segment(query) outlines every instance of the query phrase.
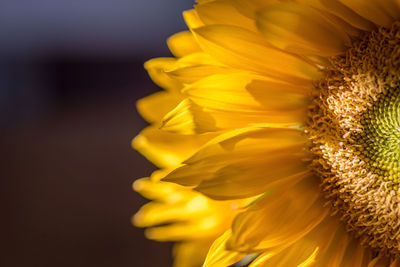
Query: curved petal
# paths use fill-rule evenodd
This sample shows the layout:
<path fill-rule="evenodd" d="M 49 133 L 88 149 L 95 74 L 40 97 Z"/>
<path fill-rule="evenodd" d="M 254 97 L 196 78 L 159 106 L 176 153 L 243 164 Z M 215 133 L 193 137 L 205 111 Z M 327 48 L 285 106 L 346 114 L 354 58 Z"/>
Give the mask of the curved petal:
<path fill-rule="evenodd" d="M 338 0 L 350 8 L 363 17 L 376 24 L 380 26 L 389 27 L 394 22 L 394 18 L 389 14 L 394 11 L 393 6 L 398 9 L 398 5 L 391 0 L 386 1 L 374 0 L 364 1 L 366 0 Z M 392 5 L 388 4 L 392 2 Z M 382 3 L 387 2 L 389 3 Z"/>
<path fill-rule="evenodd" d="M 308 5 L 313 7 L 330 13 L 340 18 L 354 27 L 363 30 L 368 31 L 372 31 L 377 29 L 374 24 L 368 20 L 362 17 L 355 12 L 354 11 L 337 0 L 297 0 L 295 1 L 304 5 Z"/>
<path fill-rule="evenodd" d="M 177 59 L 173 58 L 156 58 L 146 61 L 144 66 L 153 82 L 162 88 L 172 91 L 176 91 L 180 90 L 183 86 L 179 81 L 172 79 L 166 73 L 167 71 L 176 69 L 177 65 Z"/>
<path fill-rule="evenodd" d="M 396 0 L 391 0 L 381 1 L 375 0 L 375 2 L 385 10 L 385 12 L 389 14 L 393 19 L 398 21 L 400 18 L 400 1 Z"/>
<path fill-rule="evenodd" d="M 152 123 L 159 123 L 165 115 L 177 106 L 184 98 L 184 96 L 178 93 L 164 91 L 160 91 L 151 95 L 138 100 L 136 104 L 137 109 L 140 114 L 147 122 Z"/>
<path fill-rule="evenodd" d="M 200 185 L 198 189 L 205 193 L 207 192 L 218 198 L 238 198 L 246 196 L 255 195 L 263 193 L 270 188 L 273 184 L 281 179 L 290 178 L 295 178 L 303 175 L 306 171 L 306 167 L 302 160 L 304 156 L 302 149 L 306 141 L 302 135 L 302 132 L 297 130 L 284 128 L 256 128 L 229 132 L 218 137 L 211 141 L 184 163 L 185 165 L 170 173 L 164 180 L 174 182 L 188 186 L 196 186 Z M 228 178 L 226 172 L 231 174 L 232 183 L 227 184 L 224 190 L 223 181 Z M 241 167 L 247 172 L 256 176 L 246 176 L 236 170 Z M 230 172 L 229 167 L 234 167 L 234 171 Z"/>
<path fill-rule="evenodd" d="M 167 43 L 169 48 L 173 55 L 177 57 L 181 57 L 189 55 L 194 53 L 201 52 L 200 48 L 196 42 L 191 32 L 187 31 L 183 31 L 175 34 L 168 38 Z"/>
<path fill-rule="evenodd" d="M 209 249 L 214 239 L 207 239 L 203 240 L 186 241 L 175 244 L 173 248 L 173 259 L 174 257 L 173 267 L 198 267 L 202 265 L 205 259 Z"/>
<path fill-rule="evenodd" d="M 400 259 L 398 258 L 397 258 L 393 260 L 389 267 L 399 267 L 400 265 Z"/>
<path fill-rule="evenodd" d="M 234 251 L 230 251 L 226 250 L 226 241 L 230 238 L 231 234 L 231 230 L 227 230 L 226 232 L 214 241 L 208 253 L 205 261 L 203 267 L 224 267 L 229 266 L 237 262 L 247 254 Z"/>
<path fill-rule="evenodd" d="M 178 68 L 192 66 L 203 65 L 224 66 L 224 65 L 209 55 L 203 52 L 197 52 L 199 53 L 194 53 L 178 59 L 177 62 L 179 63 L 177 67 L 174 70 L 178 69 Z M 173 71 L 173 70 L 169 70 L 169 71 Z"/>
<path fill-rule="evenodd" d="M 261 266 L 275 266 L 279 267 L 292 266 L 299 266 L 303 267 L 308 266 L 323 267 L 327 266 L 334 267 L 365 267 L 371 260 L 371 253 L 369 249 L 363 247 L 357 239 L 347 232 L 344 225 L 340 222 L 338 218 L 332 217 L 326 217 L 322 222 L 306 235 L 299 240 L 288 246 L 283 246 L 283 248 L 276 253 L 272 253 L 268 251 L 260 255 L 250 267 Z"/>
<path fill-rule="evenodd" d="M 369 262 L 368 267 L 388 267 L 386 266 L 392 267 L 388 265 L 391 263 L 390 262 L 390 259 L 386 257 L 381 254 L 380 254 L 374 258 Z"/>
<path fill-rule="evenodd" d="M 204 51 L 223 63 L 231 67 L 266 74 L 281 79 L 293 81 L 293 83 L 308 84 L 310 79 L 317 78 L 320 74 L 317 68 L 307 63 L 303 60 L 297 57 L 281 51 L 274 48 L 261 36 L 240 27 L 225 25 L 210 25 L 202 27 L 193 30 L 196 39 Z"/>
<path fill-rule="evenodd" d="M 280 110 L 276 109 L 270 110 L 250 110 L 245 111 L 225 108 L 221 110 L 217 103 L 208 102 L 208 106 L 203 106 L 198 104 L 191 98 L 187 98 L 180 103 L 174 110 L 165 115 L 162 122 L 161 129 L 173 133 L 177 133 L 185 135 L 200 134 L 230 130 L 248 127 L 284 127 L 301 125 L 305 122 L 306 116 L 306 107 L 290 110 Z"/>
<path fill-rule="evenodd" d="M 189 28 L 191 30 L 195 29 L 196 28 L 204 26 L 204 24 L 198 15 L 198 14 L 195 9 L 191 9 L 183 12 L 183 16 L 186 24 Z"/>
<path fill-rule="evenodd" d="M 195 102 L 204 107 L 210 107 L 210 102 L 222 109 L 235 110 L 240 110 L 245 111 L 251 109 L 255 110 L 266 109 L 275 109 L 284 110 L 301 108 L 308 105 L 308 94 L 311 90 L 311 87 L 303 87 L 267 78 L 269 77 L 245 73 L 234 73 L 230 74 L 220 75 L 216 74 L 205 78 L 183 89 L 182 93 L 186 94 Z"/>
<path fill-rule="evenodd" d="M 163 119 L 161 129 L 165 131 L 173 133 L 177 133 L 185 135 L 200 134 L 210 132 L 214 132 L 222 130 L 222 128 L 216 126 L 216 120 L 209 113 L 204 110 L 204 108 L 198 105 L 189 99 L 185 99 L 173 110 L 167 114 Z"/>
<path fill-rule="evenodd" d="M 174 132 L 184 134 L 198 134 L 223 130 L 253 126 L 261 126 L 282 127 L 301 124 L 305 121 L 308 98 L 307 94 L 311 87 L 304 87 L 278 81 L 262 76 L 245 73 L 231 73 L 233 74 L 215 75 L 204 78 L 192 84 L 187 86 L 181 91 L 190 98 L 184 100 L 173 110 L 166 115 L 163 120 L 162 129 L 166 131 Z"/>
<path fill-rule="evenodd" d="M 196 190 L 213 199 L 221 200 L 245 198 L 261 194 L 282 186 L 293 184 L 306 177 L 310 176 L 310 172 L 305 167 L 300 157 L 294 158 L 290 152 L 286 151 L 282 154 L 272 153 L 271 157 L 266 157 L 264 166 L 259 162 L 255 164 L 238 163 L 229 165 L 216 171 L 213 175 L 199 184 L 195 189 Z"/>
<path fill-rule="evenodd" d="M 149 60 L 145 62 L 144 66 L 152 80 L 158 85 L 163 88 L 167 90 L 172 92 L 179 93 L 180 89 L 183 87 L 183 83 L 173 75 L 170 74 L 175 71 L 183 68 L 201 65 L 209 65 L 213 66 L 224 67 L 221 63 L 217 61 L 207 54 L 202 52 L 197 52 L 189 54 L 178 59 L 174 58 L 156 58 Z"/>
<path fill-rule="evenodd" d="M 185 160 L 198 151 L 201 147 L 215 136 L 215 134 L 197 135 L 183 135 L 165 132 L 150 126 L 145 129 L 137 136 L 132 141 L 132 146 L 152 162 L 159 167 L 164 168 L 177 167 Z"/>
<path fill-rule="evenodd" d="M 196 65 L 180 68 L 177 69 L 168 73 L 171 77 L 185 84 L 191 84 L 209 76 L 221 74 L 225 74 L 239 72 L 241 70 L 237 70 L 223 66 L 214 65 L 210 64 L 199 64 Z"/>
<path fill-rule="evenodd" d="M 233 5 L 237 8 L 237 10 L 243 14 L 244 15 L 252 19 L 254 19 L 258 10 L 275 3 L 279 1 L 280 0 L 244 0 L 246 1 L 240 0 L 232 0 Z"/>
<path fill-rule="evenodd" d="M 243 213 L 238 215 L 235 219 L 232 226 L 232 238 L 227 242 L 227 248 L 245 252 L 259 252 L 264 250 L 275 251 L 279 251 L 282 246 L 287 246 L 297 241 L 317 226 L 327 215 L 328 209 L 323 207 L 318 185 L 318 179 L 314 177 L 304 179 L 292 187 L 288 186 L 273 192 L 256 203 Z"/>
<path fill-rule="evenodd" d="M 256 28 L 253 20 L 248 18 L 244 16 L 232 5 L 232 1 L 228 0 L 218 0 L 210 2 L 204 4 L 196 5 L 195 9 L 199 17 L 205 25 L 220 24 L 224 24 L 238 26 L 245 28 L 249 30 L 256 31 Z"/>
<path fill-rule="evenodd" d="M 314 266 L 315 262 L 315 257 L 318 252 L 318 248 L 313 247 L 305 245 L 300 247 L 295 246 L 291 246 L 289 249 L 285 249 L 284 252 L 275 255 L 271 253 L 263 253 L 252 262 L 248 267 L 263 267 L 268 266 L 281 267 L 292 266 L 303 267 Z"/>
<path fill-rule="evenodd" d="M 264 35 L 269 42 L 278 47 L 285 50 L 296 53 L 310 55 L 308 54 L 323 56 L 332 56 L 340 54 L 344 52 L 346 48 L 346 44 L 350 44 L 350 39 L 344 31 L 338 28 L 327 20 L 323 15 L 316 10 L 301 4 L 289 3 L 279 3 L 267 7 L 259 11 L 256 19 L 258 28 Z"/>
<path fill-rule="evenodd" d="M 148 178 L 143 178 L 134 183 L 134 190 L 155 201 L 146 204 L 137 212 L 133 218 L 133 222 L 136 226 L 143 227 L 152 227 L 145 230 L 145 233 L 148 238 L 162 241 L 203 239 L 218 236 L 228 228 L 233 216 L 237 213 L 235 210 L 240 203 L 238 202 L 219 202 L 211 200 L 189 188 L 172 183 L 161 181 L 154 181 Z"/>
<path fill-rule="evenodd" d="M 340 267 L 362 267 L 367 266 L 369 262 L 370 262 L 372 257 L 372 253 L 370 249 L 363 247 L 360 243 L 358 239 L 354 238 L 353 237 L 351 243 L 348 244 L 345 254 L 341 263 Z"/>

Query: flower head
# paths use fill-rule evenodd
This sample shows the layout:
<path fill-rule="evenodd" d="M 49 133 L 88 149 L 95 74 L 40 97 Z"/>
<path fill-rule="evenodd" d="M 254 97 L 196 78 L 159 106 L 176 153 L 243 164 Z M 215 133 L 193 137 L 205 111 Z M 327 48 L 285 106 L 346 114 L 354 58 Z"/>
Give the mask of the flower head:
<path fill-rule="evenodd" d="M 165 90 L 138 101 L 139 112 L 152 124 L 134 139 L 133 146 L 164 170 L 157 180 L 138 180 L 135 189 L 151 199 L 164 199 L 161 203 L 146 204 L 157 208 L 142 208 L 135 219 L 136 225 L 145 227 L 165 223 L 153 237 L 168 235 L 168 240 L 189 241 L 209 251 L 203 266 L 228 266 L 239 261 L 252 266 L 400 266 L 400 105 L 400 2 L 396 0 L 368 1 L 342 0 L 199 0 L 194 10 L 186 11 L 184 17 L 191 32 L 176 33 L 167 42 L 175 58 L 159 58 L 148 61 L 145 66 L 153 80 Z M 165 200 L 182 191 L 189 196 L 180 199 L 179 206 Z M 188 255 L 191 250 L 182 251 L 179 255 Z M 214 218 L 204 224 L 200 223 L 207 218 Z M 175 188 L 168 192 L 161 187 Z M 146 195 L 147 190 L 159 193 Z"/>

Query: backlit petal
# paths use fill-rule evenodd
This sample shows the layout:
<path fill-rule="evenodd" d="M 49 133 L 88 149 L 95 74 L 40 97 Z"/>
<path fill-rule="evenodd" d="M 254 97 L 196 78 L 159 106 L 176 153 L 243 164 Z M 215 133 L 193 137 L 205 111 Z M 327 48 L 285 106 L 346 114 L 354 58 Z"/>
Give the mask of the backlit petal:
<path fill-rule="evenodd" d="M 297 0 L 295 1 L 304 5 L 308 5 L 326 12 L 328 12 L 342 19 L 354 27 L 364 30 L 371 31 L 376 29 L 375 25 L 368 20 L 364 18 L 359 15 L 353 10 L 346 6 L 338 0 L 328 0 L 330 1 L 322 0 Z"/>
<path fill-rule="evenodd" d="M 197 13 L 194 9 L 192 9 L 183 12 L 183 16 L 186 24 L 191 30 L 196 28 L 204 26 L 204 24 L 199 17 Z"/>
<path fill-rule="evenodd" d="M 163 121 L 162 130 L 184 134 L 190 134 L 211 132 L 242 127 L 255 126 L 267 126 L 278 127 L 292 125 L 302 124 L 305 118 L 308 102 L 308 98 L 306 95 L 310 88 L 277 81 L 266 77 L 243 73 L 233 73 L 235 74 L 216 75 L 210 76 L 200 80 L 186 87 L 182 92 L 190 97 L 184 100 L 173 110 L 164 117 Z"/>
<path fill-rule="evenodd" d="M 310 177 L 303 180 L 292 187 L 285 187 L 284 192 L 276 191 L 268 195 L 253 205 L 245 212 L 237 216 L 232 226 L 232 237 L 228 242 L 228 248 L 240 251 L 253 252 L 258 252 L 264 250 L 280 249 L 281 246 L 287 246 L 297 241 L 313 229 L 326 217 L 328 210 L 322 206 L 322 202 L 318 186 L 318 178 Z"/>
<path fill-rule="evenodd" d="M 278 47 L 295 53 L 304 54 L 310 54 L 324 56 L 333 56 L 344 52 L 350 40 L 346 33 L 339 29 L 333 24 L 328 21 L 323 15 L 316 10 L 304 5 L 289 3 L 279 3 L 267 7 L 258 12 L 257 19 L 257 25 L 259 29 L 266 37 L 269 42 Z"/>
<path fill-rule="evenodd" d="M 171 181 L 185 185 L 194 186 L 198 185 L 198 190 L 207 195 L 219 199 L 241 198 L 260 194 L 274 187 L 274 183 L 294 181 L 306 176 L 308 172 L 305 165 L 301 160 L 304 156 L 302 149 L 305 141 L 300 131 L 292 129 L 271 129 L 249 129 L 232 136 L 228 133 L 221 136 L 210 142 L 191 158 L 185 161 L 185 165 L 170 173 L 164 180 Z"/>
<path fill-rule="evenodd" d="M 237 8 L 237 10 L 246 16 L 253 19 L 255 18 L 257 11 L 263 8 L 279 1 L 280 0 L 245 0 L 247 1 L 239 0 L 232 0 L 233 5 Z"/>
<path fill-rule="evenodd" d="M 214 134 L 204 135 L 198 135 L 194 136 L 190 135 L 183 135 L 165 132 L 153 127 L 148 127 L 132 140 L 132 146 L 159 167 L 175 167 L 181 164 L 185 160 L 196 152 L 197 152 L 199 148 L 215 136 Z"/>
<path fill-rule="evenodd" d="M 184 99 L 183 95 L 176 93 L 162 91 L 153 94 L 149 96 L 143 98 L 137 101 L 137 109 L 140 114 L 144 119 L 150 123 L 156 123 L 160 122 L 167 113 L 174 108 Z"/>
<path fill-rule="evenodd" d="M 383 4 L 380 2 L 385 2 L 387 1 L 373 0 L 366 1 L 364 0 L 338 0 L 350 8 L 363 17 L 380 26 L 390 27 L 394 20 L 390 13 L 394 10 L 388 11 L 392 8 L 389 3 L 387 4 Z M 394 1 L 390 0 L 386 2 L 392 2 Z M 394 2 L 393 6 L 397 6 Z"/>
<path fill-rule="evenodd" d="M 224 24 L 238 26 L 254 31 L 256 31 L 254 21 L 244 16 L 232 5 L 232 1 L 228 0 L 218 0 L 208 3 L 194 6 L 196 11 L 199 17 L 205 25 L 218 24 Z"/>
<path fill-rule="evenodd" d="M 317 78 L 320 74 L 317 68 L 294 56 L 278 50 L 274 48 L 263 38 L 255 33 L 239 27 L 224 25 L 211 25 L 195 29 L 194 34 L 203 50 L 221 62 L 232 67 L 270 75 L 276 77 L 297 83 L 307 83 L 308 79 Z"/>
<path fill-rule="evenodd" d="M 230 238 L 231 234 L 230 229 L 214 241 L 208 253 L 205 261 L 203 267 L 224 267 L 229 266 L 239 261 L 242 257 L 246 255 L 246 254 L 234 251 L 230 251 L 226 250 L 226 241 Z"/>
<path fill-rule="evenodd" d="M 174 56 L 179 57 L 185 56 L 193 53 L 200 52 L 202 52 L 200 48 L 193 37 L 192 33 L 188 31 L 184 31 L 175 34 L 170 37 L 167 41 L 168 46 L 170 50 L 174 55 Z"/>
<path fill-rule="evenodd" d="M 174 58 L 156 58 L 150 60 L 146 62 L 144 66 L 152 80 L 158 85 L 163 88 L 172 91 L 176 91 L 182 88 L 182 84 L 178 81 L 170 78 L 165 72 L 176 69 L 177 65 L 177 60 Z"/>

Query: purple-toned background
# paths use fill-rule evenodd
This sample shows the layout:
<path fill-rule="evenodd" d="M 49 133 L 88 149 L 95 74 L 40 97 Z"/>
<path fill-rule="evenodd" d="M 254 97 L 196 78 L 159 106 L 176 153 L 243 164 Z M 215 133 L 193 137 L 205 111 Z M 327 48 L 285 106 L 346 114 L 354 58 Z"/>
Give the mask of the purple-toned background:
<path fill-rule="evenodd" d="M 0 0 L 0 104 L 1 186 L 1 241 L 0 266 L 13 267 L 64 267 L 81 267 L 171 266 L 171 244 L 153 242 L 145 239 L 142 230 L 131 226 L 130 217 L 146 201 L 131 189 L 131 183 L 137 178 L 150 174 L 153 166 L 130 147 L 130 141 L 146 124 L 135 111 L 135 100 L 158 90 L 145 73 L 142 66 L 145 60 L 158 56 L 170 56 L 164 41 L 168 36 L 185 28 L 181 13 L 192 6 L 192 0 L 35 0 Z"/>

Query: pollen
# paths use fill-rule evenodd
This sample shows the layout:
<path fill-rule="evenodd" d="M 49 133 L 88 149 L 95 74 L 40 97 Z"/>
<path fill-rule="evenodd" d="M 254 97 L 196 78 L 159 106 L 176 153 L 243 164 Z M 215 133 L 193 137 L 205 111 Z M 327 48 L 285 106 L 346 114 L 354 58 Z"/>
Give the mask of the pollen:
<path fill-rule="evenodd" d="M 309 108 L 308 124 L 306 133 L 310 141 L 310 149 L 313 153 L 312 168 L 321 178 L 321 188 L 333 214 L 339 214 L 349 229 L 360 239 L 363 244 L 388 255 L 400 255 L 400 99 L 400 25 L 397 21 L 389 28 L 381 28 L 364 36 L 361 41 L 354 42 L 344 55 L 330 58 L 331 65 L 324 69 L 324 77 L 315 84 L 312 103 Z"/>

